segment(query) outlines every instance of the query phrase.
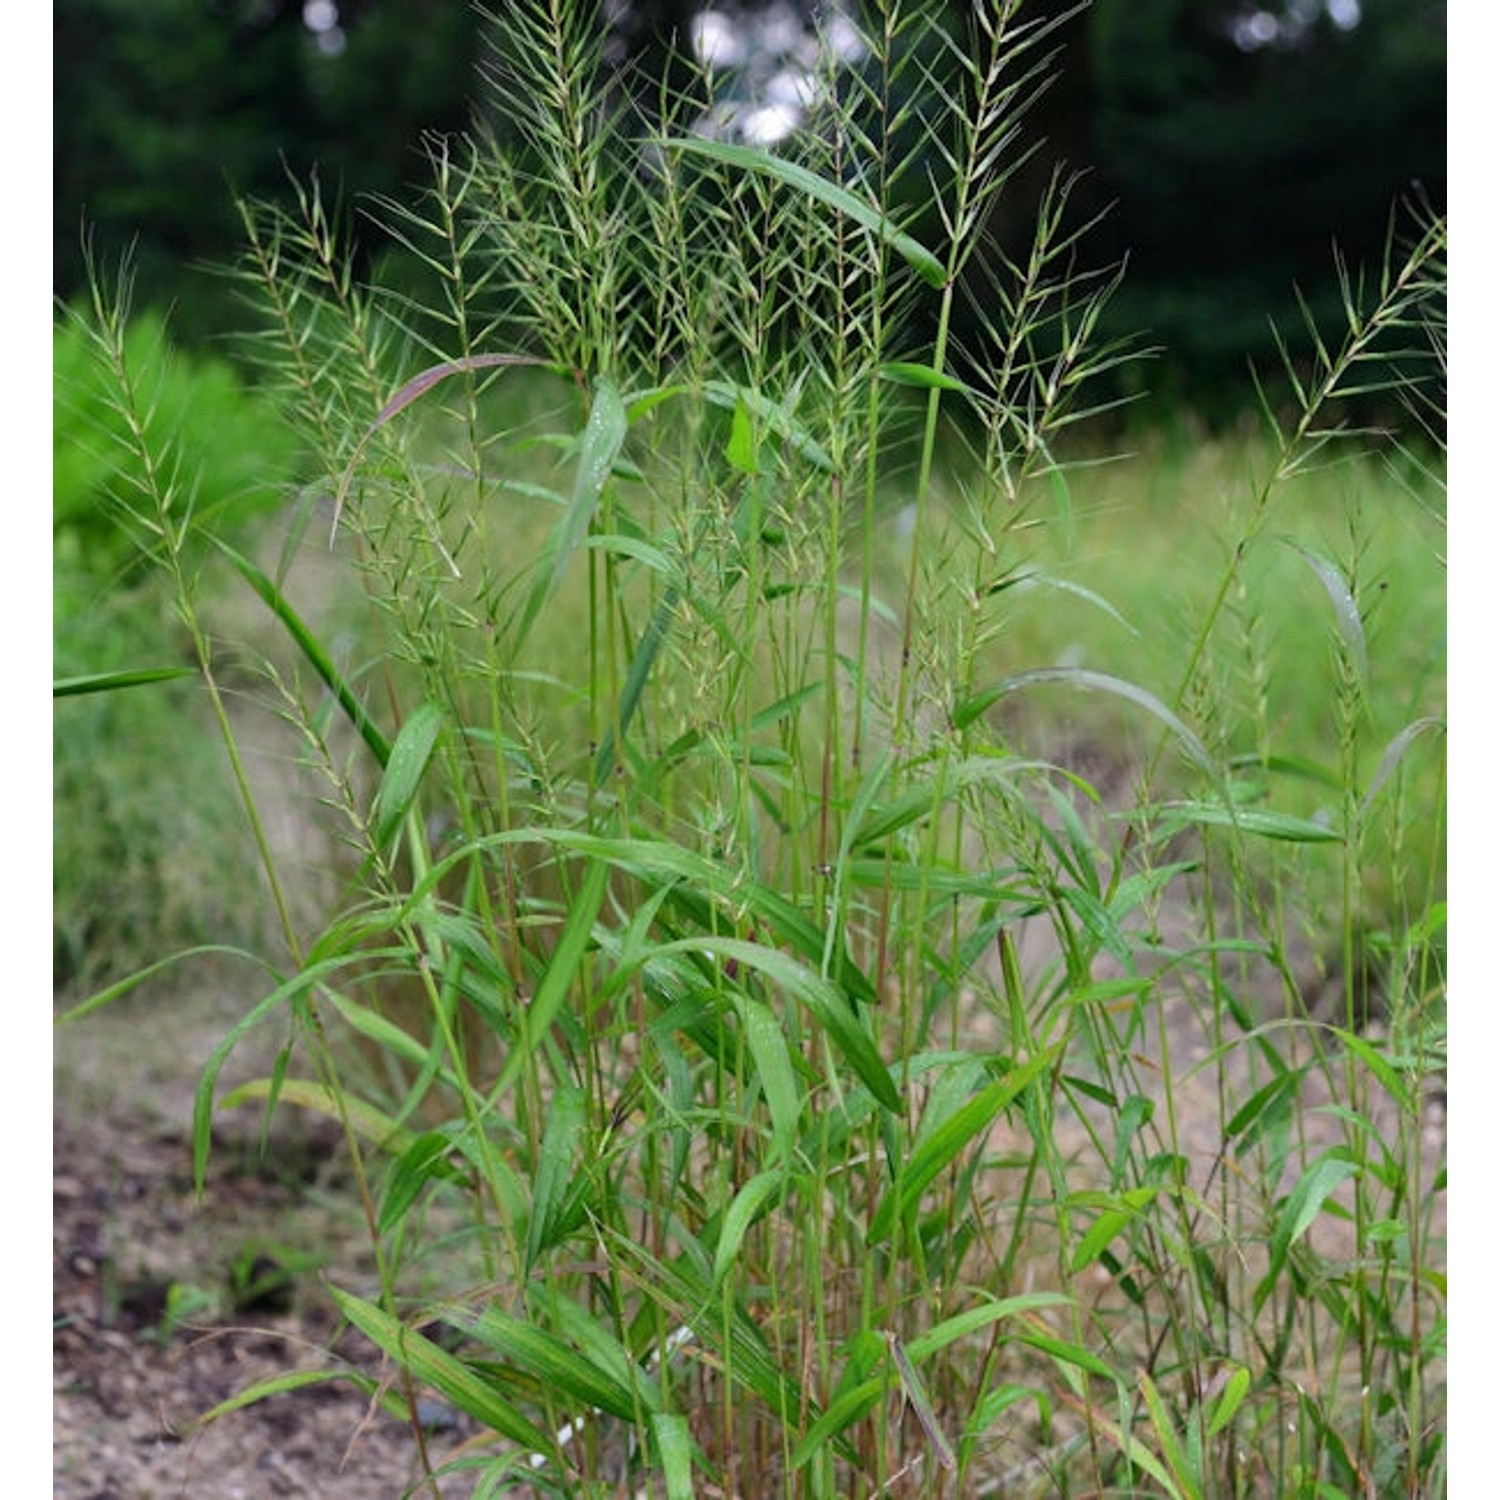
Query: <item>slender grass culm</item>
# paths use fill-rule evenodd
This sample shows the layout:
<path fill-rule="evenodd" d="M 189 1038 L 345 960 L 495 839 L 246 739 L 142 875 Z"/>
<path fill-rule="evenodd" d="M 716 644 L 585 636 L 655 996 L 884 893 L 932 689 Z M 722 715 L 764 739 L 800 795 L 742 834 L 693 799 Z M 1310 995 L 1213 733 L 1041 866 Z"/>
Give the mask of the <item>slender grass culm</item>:
<path fill-rule="evenodd" d="M 1062 176 L 1043 197 L 1025 254 L 998 251 L 991 216 L 1027 159 L 1026 113 L 1053 70 L 1056 9 L 981 0 L 960 36 L 922 4 L 870 3 L 796 134 L 769 150 L 709 129 L 707 75 L 658 92 L 651 121 L 617 87 L 588 4 L 517 0 L 498 13 L 485 108 L 470 140 L 429 142 L 431 188 L 375 210 L 416 264 L 399 293 L 358 282 L 316 182 L 285 206 L 246 203 L 238 282 L 257 319 L 248 346 L 309 456 L 298 545 L 335 548 L 358 606 L 357 646 L 325 640 L 282 571 L 213 536 L 185 501 L 169 444 L 133 406 L 125 295 L 98 276 L 90 327 L 125 418 L 135 530 L 167 570 L 251 825 L 281 932 L 263 991 L 205 1068 L 193 1131 L 200 1185 L 216 1110 L 309 1108 L 339 1121 L 362 1203 L 371 1272 L 328 1266 L 330 1296 L 387 1363 L 294 1372 L 231 1399 L 212 1418 L 309 1379 L 352 1380 L 412 1424 L 414 1494 L 1413 1496 L 1440 1493 L 1445 1477 L 1442 1162 L 1424 1136 L 1424 1102 L 1443 1061 L 1442 718 L 1391 615 L 1359 486 L 1368 454 L 1384 453 L 1428 532 L 1440 529 L 1445 224 L 1418 211 L 1368 279 L 1346 270 L 1343 342 L 1286 343 L 1291 407 L 1265 389 L 1265 470 L 1212 517 L 1223 566 L 1147 619 L 1042 563 L 1040 534 L 1089 528 L 1080 422 L 1113 402 L 1106 376 L 1132 351 L 1096 338 L 1117 272 L 1092 273 Z M 214 608 L 183 556 L 216 560 L 265 605 L 293 660 L 266 678 L 325 789 L 315 808 L 348 850 L 338 899 L 309 921 L 291 897 L 223 700 Z M 1141 672 L 1016 654 L 1022 607 L 1091 617 Z M 1311 602 L 1322 676 L 1312 728 L 1279 699 L 1274 623 L 1291 595 Z M 219 1072 L 252 1027 L 286 1032 L 274 1074 L 224 1092 Z M 474 1436 L 440 1461 L 429 1452 L 418 1400 L 431 1393 L 463 1414 Z M 1309 483 L 1348 480 L 1334 542 L 1300 526 Z M 1105 764 L 1070 761 L 1056 726 L 1078 715 L 1110 747 Z M 1405 438 L 1349 425 L 1349 400 L 1411 413 Z"/>

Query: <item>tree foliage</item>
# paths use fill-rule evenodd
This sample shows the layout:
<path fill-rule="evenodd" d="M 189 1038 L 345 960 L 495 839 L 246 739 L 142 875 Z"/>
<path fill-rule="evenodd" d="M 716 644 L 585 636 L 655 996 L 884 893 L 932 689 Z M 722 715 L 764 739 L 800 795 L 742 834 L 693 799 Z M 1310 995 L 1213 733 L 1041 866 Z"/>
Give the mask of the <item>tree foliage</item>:
<path fill-rule="evenodd" d="M 201 335 L 218 325 L 211 290 L 183 278 L 184 268 L 229 260 L 241 240 L 234 196 L 283 197 L 289 173 L 302 177 L 315 169 L 350 200 L 369 192 L 392 192 L 422 171 L 415 147 L 425 130 L 458 131 L 468 125 L 470 88 L 477 55 L 476 18 L 467 5 L 444 0 L 341 0 L 338 48 L 322 49 L 297 0 L 57 0 L 55 7 L 54 292 L 67 299 L 83 284 L 80 224 L 92 226 L 111 248 L 132 242 L 142 298 L 176 303 L 178 335 Z"/>
<path fill-rule="evenodd" d="M 1091 144 L 1101 190 L 1116 204 L 1103 233 L 1132 259 L 1131 274 L 1114 314 L 1148 327 L 1191 367 L 1238 375 L 1247 352 L 1270 351 L 1267 315 L 1285 309 L 1293 287 L 1301 287 L 1318 315 L 1337 320 L 1340 291 L 1331 273 L 1333 243 L 1351 263 L 1376 259 L 1388 233 L 1393 203 L 1417 191 L 1441 208 L 1446 185 L 1443 7 L 1418 0 L 1365 0 L 1357 7 L 1291 3 L 1280 14 L 1200 0 L 1094 0 L 1086 39 L 1095 87 Z M 1260 44 L 1244 29 L 1258 19 Z"/>
<path fill-rule="evenodd" d="M 1442 0 L 1275 0 L 1258 10 L 1246 0 L 1027 0 L 1062 66 L 1031 114 L 1038 155 L 995 217 L 996 252 L 1007 250 L 1007 223 L 1027 224 L 1056 164 L 1086 174 L 1071 200 L 1082 217 L 1109 210 L 1091 243 L 1095 257 L 1129 257 L 1129 276 L 1113 307 L 1111 333 L 1145 331 L 1195 389 L 1242 374 L 1246 356 L 1272 352 L 1271 324 L 1297 321 L 1296 294 L 1332 319 L 1339 309 L 1332 245 L 1355 265 L 1378 257 L 1396 201 L 1416 186 L 1438 212 L 1446 206 L 1446 33 Z M 241 234 L 231 197 L 284 198 L 288 176 L 319 172 L 325 188 L 351 206 L 367 194 L 395 196 L 420 173 L 423 133 L 466 130 L 487 40 L 484 10 L 449 0 L 340 0 L 336 44 L 310 30 L 301 0 L 59 0 L 54 9 L 56 73 L 54 290 L 66 298 L 80 284 L 79 224 L 93 224 L 112 246 L 134 240 L 143 299 L 178 303 L 176 330 L 191 338 L 228 321 L 206 290 L 183 278 L 184 266 L 231 259 Z M 622 80 L 660 77 L 663 60 L 684 46 L 699 0 L 640 0 L 598 6 Z M 959 0 L 933 0 L 934 19 L 959 33 L 969 12 Z M 372 225 L 360 229 L 366 254 L 383 245 Z M 725 15 L 757 8 L 719 0 Z"/>

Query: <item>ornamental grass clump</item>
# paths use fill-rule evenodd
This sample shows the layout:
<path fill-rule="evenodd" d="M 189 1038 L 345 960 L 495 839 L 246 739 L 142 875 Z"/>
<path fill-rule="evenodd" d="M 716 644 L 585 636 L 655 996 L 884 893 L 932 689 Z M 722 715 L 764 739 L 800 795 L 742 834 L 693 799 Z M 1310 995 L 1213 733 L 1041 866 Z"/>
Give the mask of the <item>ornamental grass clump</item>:
<path fill-rule="evenodd" d="M 1441 716 L 1422 711 L 1371 744 L 1380 674 L 1356 514 L 1342 553 L 1279 537 L 1281 499 L 1299 475 L 1384 441 L 1341 423 L 1341 401 L 1387 391 L 1425 414 L 1441 364 L 1445 225 L 1419 213 L 1369 280 L 1346 275 L 1347 329 L 1289 364 L 1291 416 L 1267 394 L 1268 449 L 1195 617 L 1159 649 L 1152 678 L 1016 653 L 1015 605 L 1089 613 L 1120 635 L 1164 628 L 1033 562 L 1038 528 L 1087 526 L 1065 457 L 1129 351 L 1094 337 L 1119 272 L 1090 273 L 1064 176 L 1044 193 L 1025 255 L 997 251 L 989 226 L 1026 158 L 1025 111 L 1050 76 L 1056 17 L 992 0 L 952 34 L 923 5 L 870 5 L 855 66 L 832 63 L 798 133 L 771 150 L 705 128 L 706 74 L 643 122 L 610 75 L 586 6 L 523 0 L 498 17 L 489 126 L 430 146 L 431 189 L 376 212 L 422 267 L 401 297 L 359 284 L 315 183 L 288 208 L 246 203 L 240 283 L 259 319 L 251 347 L 320 476 L 303 491 L 303 546 L 333 546 L 369 609 L 357 660 L 320 637 L 284 579 L 226 540 L 216 550 L 296 648 L 272 695 L 323 782 L 317 810 L 347 850 L 340 896 L 310 922 L 289 893 L 217 685 L 219 652 L 191 573 L 172 574 L 282 927 L 262 992 L 204 1069 L 193 1135 L 200 1183 L 218 1110 L 317 1110 L 341 1125 L 375 1270 L 326 1272 L 339 1313 L 384 1354 L 381 1370 L 331 1360 L 241 1394 L 213 1416 L 309 1379 L 352 1380 L 412 1423 L 416 1492 L 703 1495 L 1432 1493 L 1444 1474 L 1441 1165 L 1423 1143 L 1423 1099 L 1443 1061 Z M 1258 557 L 1289 546 L 1321 598 L 1332 747 L 1285 741 L 1255 622 L 1278 608 L 1251 595 Z M 1076 701 L 1105 729 L 1104 763 L 1068 765 L 1046 727 Z M 272 1074 L 224 1092 L 220 1069 L 254 1028 L 285 1037 Z M 191 514 L 148 481 L 136 502 L 170 569 Z M 463 1413 L 475 1436 L 440 1461 L 421 1419 L 429 1393 Z M 1335 991 L 1330 1010 L 1311 1007 L 1307 932 Z M 124 315 L 101 287 L 95 336 L 114 354 Z M 1372 957 L 1382 972 L 1379 1026 L 1365 1004 Z M 1285 800 L 1286 786 L 1317 785 L 1321 811 Z M 166 472 L 139 428 L 147 476 Z"/>

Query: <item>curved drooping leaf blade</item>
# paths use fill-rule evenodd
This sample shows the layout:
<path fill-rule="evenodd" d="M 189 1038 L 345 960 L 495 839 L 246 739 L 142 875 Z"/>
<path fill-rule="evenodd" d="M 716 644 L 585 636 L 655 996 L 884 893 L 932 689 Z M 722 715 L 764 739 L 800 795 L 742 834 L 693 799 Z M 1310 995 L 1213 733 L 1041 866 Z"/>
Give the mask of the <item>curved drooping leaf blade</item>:
<path fill-rule="evenodd" d="M 770 177 L 805 194 L 840 213 L 879 236 L 929 284 L 940 289 L 947 279 L 947 271 L 938 257 L 910 235 L 899 230 L 879 208 L 803 166 L 763 150 L 715 140 L 675 137 L 662 142 L 669 148 Z"/>
<path fill-rule="evenodd" d="M 1227 827 L 1248 834 L 1280 842 L 1307 843 L 1341 842 L 1343 837 L 1339 830 L 1319 821 L 1278 812 L 1272 809 L 1234 808 L 1218 803 L 1182 801 L 1163 804 L 1149 810 L 1162 814 L 1162 834 L 1169 834 L 1187 825 Z"/>
<path fill-rule="evenodd" d="M 1366 816 L 1385 785 L 1415 741 L 1425 733 L 1446 734 L 1446 724 L 1439 718 L 1424 716 L 1407 725 L 1390 740 L 1384 749 L 1359 808 L 1361 818 Z"/>
<path fill-rule="evenodd" d="M 1333 563 L 1299 541 L 1284 536 L 1278 539 L 1300 555 L 1319 580 L 1333 607 L 1336 629 L 1348 658 L 1354 665 L 1361 685 L 1368 680 L 1368 657 L 1363 625 L 1358 606 L 1345 576 Z"/>
<path fill-rule="evenodd" d="M 482 353 L 442 362 L 424 370 L 404 383 L 387 401 L 360 439 L 340 479 L 335 496 L 332 532 L 336 534 L 355 468 L 371 438 L 399 413 L 440 382 L 454 375 L 489 368 L 520 366 L 552 368 L 546 361 L 532 356 L 504 353 Z"/>
<path fill-rule="evenodd" d="M 374 835 L 377 847 L 387 846 L 413 805 L 445 721 L 445 715 L 440 705 L 427 701 L 419 706 L 404 723 L 392 747 L 372 806 Z"/>
<path fill-rule="evenodd" d="M 833 985 L 783 952 L 747 940 L 704 934 L 660 945 L 659 955 L 692 951 L 721 958 L 755 970 L 805 1004 L 830 1035 L 835 1048 L 882 1106 L 896 1112 L 902 1108 L 901 1096 L 872 1039 L 855 1012 Z"/>
<path fill-rule="evenodd" d="M 432 1387 L 451 1403 L 492 1430 L 522 1446 L 527 1452 L 546 1455 L 555 1451 L 554 1441 L 471 1367 L 374 1304 L 336 1287 L 328 1288 L 343 1317 L 422 1383 Z"/>
<path fill-rule="evenodd" d="M 1329 1196 L 1347 1179 L 1360 1174 L 1361 1168 L 1344 1147 L 1335 1147 L 1325 1152 L 1310 1165 L 1283 1201 L 1271 1237 L 1271 1255 L 1266 1273 L 1256 1288 L 1253 1301 L 1254 1311 L 1258 1314 L 1277 1285 L 1291 1249 L 1306 1233 L 1321 1212 Z"/>
<path fill-rule="evenodd" d="M 747 1231 L 760 1216 L 773 1196 L 786 1189 L 788 1182 L 787 1174 L 778 1167 L 758 1172 L 738 1190 L 724 1215 L 713 1263 L 712 1286 L 716 1290 L 737 1257 Z"/>
<path fill-rule="evenodd" d="M 954 707 L 953 720 L 956 729 L 966 727 L 1002 697 L 1032 686 L 1054 683 L 1069 685 L 1085 691 L 1102 691 L 1124 699 L 1145 710 L 1170 730 L 1193 761 L 1211 777 L 1217 777 L 1218 772 L 1211 756 L 1198 737 L 1180 717 L 1148 690 L 1119 677 L 1083 668 L 1052 667 L 1034 669 L 1010 676 L 970 696 Z"/>
<path fill-rule="evenodd" d="M 375 1401 L 390 1415 L 401 1421 L 409 1421 L 409 1412 L 405 1402 L 376 1379 L 352 1367 L 346 1366 L 328 1369 L 288 1371 L 256 1382 L 238 1391 L 197 1418 L 193 1425 L 195 1429 L 201 1430 L 220 1418 L 270 1398 L 314 1385 L 342 1381 L 351 1381 L 366 1397 Z"/>
<path fill-rule="evenodd" d="M 931 390 L 934 389 L 972 396 L 977 395 L 971 387 L 961 380 L 924 364 L 904 361 L 892 361 L 881 365 L 878 371 L 880 377 L 894 384 Z"/>
<path fill-rule="evenodd" d="M 913 1210 L 928 1186 L 960 1153 L 983 1135 L 1000 1111 L 1054 1065 L 1063 1048 L 1058 1043 L 981 1089 L 925 1137 L 920 1137 L 911 1158 L 903 1164 L 896 1181 L 882 1199 L 870 1224 L 869 1242 L 876 1245 L 889 1237 L 895 1226 Z"/>
<path fill-rule="evenodd" d="M 491 1304 L 477 1314 L 456 1310 L 448 1320 L 551 1390 L 560 1393 L 586 1410 L 606 1412 L 627 1422 L 660 1406 L 655 1384 L 643 1377 L 627 1385 L 612 1371 L 585 1356 L 551 1332 L 533 1322 L 510 1315 Z"/>
<path fill-rule="evenodd" d="M 366 744 L 382 768 L 388 765 L 391 743 L 370 717 L 320 641 L 273 581 L 251 561 L 221 540 L 215 539 L 217 547 L 285 627 L 293 640 Z"/>

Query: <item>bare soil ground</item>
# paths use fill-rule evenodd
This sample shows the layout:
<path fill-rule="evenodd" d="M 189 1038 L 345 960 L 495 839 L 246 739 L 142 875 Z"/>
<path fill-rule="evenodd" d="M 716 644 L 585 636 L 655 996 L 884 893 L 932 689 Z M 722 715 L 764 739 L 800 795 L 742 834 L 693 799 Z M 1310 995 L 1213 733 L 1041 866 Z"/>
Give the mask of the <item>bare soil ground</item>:
<path fill-rule="evenodd" d="M 202 1414 L 257 1381 L 300 1369 L 326 1369 L 337 1320 L 316 1268 L 322 1257 L 358 1265 L 358 1245 L 349 1243 L 353 1193 L 341 1176 L 336 1138 L 321 1123 L 290 1110 L 277 1122 L 268 1155 L 258 1151 L 259 1119 L 226 1117 L 217 1131 L 207 1191 L 200 1204 L 193 1193 L 190 1130 L 192 1092 L 204 1060 L 234 1018 L 227 997 L 208 988 L 98 1014 L 56 1034 L 53 1152 L 54 1360 L 54 1496 L 62 1500 L 154 1500 L 182 1495 L 234 1500 L 281 1496 L 394 1500 L 415 1481 L 413 1433 L 347 1381 L 303 1386 L 200 1427 Z M 333 1345 L 336 1354 L 379 1377 L 381 1357 L 358 1336 L 344 1335 Z M 431 1436 L 433 1461 L 440 1461 L 466 1433 L 446 1410 L 447 1429 Z M 467 1488 L 445 1480 L 444 1496 L 468 1494 Z M 256 1060 L 248 1053 L 235 1076 Z"/>

